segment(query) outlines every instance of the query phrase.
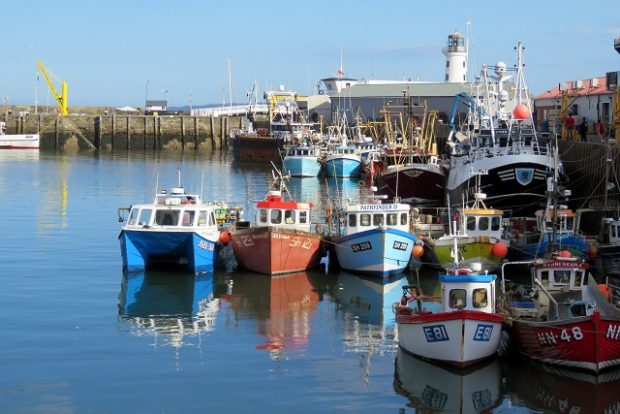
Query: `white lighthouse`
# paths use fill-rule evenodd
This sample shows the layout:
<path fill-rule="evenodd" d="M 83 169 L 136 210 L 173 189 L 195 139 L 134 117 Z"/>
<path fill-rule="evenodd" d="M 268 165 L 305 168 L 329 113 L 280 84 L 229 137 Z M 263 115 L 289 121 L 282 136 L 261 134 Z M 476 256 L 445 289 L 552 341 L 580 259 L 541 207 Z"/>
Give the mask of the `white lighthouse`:
<path fill-rule="evenodd" d="M 461 83 L 466 81 L 467 67 L 467 49 L 464 36 L 458 32 L 454 32 L 448 36 L 448 45 L 442 50 L 446 58 L 445 82 L 457 82 Z"/>

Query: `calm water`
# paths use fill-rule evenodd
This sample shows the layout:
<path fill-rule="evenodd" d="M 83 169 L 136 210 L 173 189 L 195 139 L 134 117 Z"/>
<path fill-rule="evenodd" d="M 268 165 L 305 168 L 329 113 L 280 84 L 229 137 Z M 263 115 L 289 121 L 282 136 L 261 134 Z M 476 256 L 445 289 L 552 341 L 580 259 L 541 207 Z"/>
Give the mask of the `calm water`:
<path fill-rule="evenodd" d="M 0 215 L 4 217 L 0 238 L 0 413 L 189 413 L 220 412 L 243 413 L 322 413 L 507 412 L 524 413 L 545 411 L 567 413 L 620 412 L 620 380 L 550 371 L 521 362 L 494 361 L 473 371 L 455 373 L 399 353 L 392 304 L 399 299 L 406 277 L 381 284 L 344 273 L 311 272 L 272 278 L 255 274 L 223 271 L 197 276 L 166 272 L 150 272 L 123 276 L 118 239 L 117 208 L 153 199 L 158 172 L 160 188 L 176 184 L 178 168 L 182 171 L 182 183 L 188 190 L 203 191 L 206 199 L 234 201 L 245 207 L 245 217 L 253 217 L 252 203 L 263 197 L 271 181 L 270 169 L 234 165 L 223 153 L 211 157 L 140 155 L 61 155 L 40 153 L 33 157 L 13 152 L 0 154 Z M 354 200 L 361 191 L 354 181 L 323 184 L 307 179 L 290 181 L 289 189 L 295 196 L 310 199 L 323 211 L 320 197 L 340 191 Z M 433 274 L 421 274 L 424 289 L 435 290 Z"/>

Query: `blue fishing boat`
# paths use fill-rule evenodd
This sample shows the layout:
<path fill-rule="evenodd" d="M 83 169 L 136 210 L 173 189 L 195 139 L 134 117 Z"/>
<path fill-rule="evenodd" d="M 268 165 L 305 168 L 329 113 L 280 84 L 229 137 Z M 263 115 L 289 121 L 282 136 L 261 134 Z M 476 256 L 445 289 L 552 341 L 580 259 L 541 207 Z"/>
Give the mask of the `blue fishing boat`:
<path fill-rule="evenodd" d="M 342 207 L 335 210 L 335 217 L 328 213 L 329 226 L 337 258 L 341 268 L 356 273 L 365 274 L 376 277 L 384 277 L 404 271 L 408 265 L 416 239 L 415 235 L 409 233 L 409 219 L 410 205 L 399 203 L 382 204 L 379 198 L 373 196 L 371 204 L 354 204 L 347 202 Z"/>
<path fill-rule="evenodd" d="M 340 178 L 359 177 L 361 173 L 361 156 L 354 145 L 339 145 L 331 148 L 325 159 L 325 168 L 327 176 L 330 177 Z"/>
<path fill-rule="evenodd" d="M 320 148 L 313 145 L 299 144 L 301 145 L 292 145 L 286 149 L 286 153 L 283 159 L 283 170 L 284 174 L 294 177 L 317 177 L 321 170 L 320 155 Z"/>
<path fill-rule="evenodd" d="M 197 194 L 187 194 L 180 184 L 168 191 L 163 190 L 158 193 L 152 203 L 134 205 L 129 208 L 119 208 L 119 221 L 124 222 L 123 211 L 128 211 L 128 218 L 119 235 L 123 265 L 123 270 L 127 272 L 139 271 L 160 266 L 177 266 L 185 268 L 194 273 L 213 270 L 217 252 L 221 243 L 229 241 L 225 236 L 220 237 L 220 231 L 227 222 L 235 221 L 239 213 L 237 209 L 231 209 L 224 203 L 203 202 Z"/>

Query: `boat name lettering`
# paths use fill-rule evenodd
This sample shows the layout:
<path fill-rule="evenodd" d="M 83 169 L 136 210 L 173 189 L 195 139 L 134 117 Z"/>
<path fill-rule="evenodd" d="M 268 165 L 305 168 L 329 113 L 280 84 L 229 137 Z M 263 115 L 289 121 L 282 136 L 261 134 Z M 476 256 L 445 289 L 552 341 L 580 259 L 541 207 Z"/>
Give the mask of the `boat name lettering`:
<path fill-rule="evenodd" d="M 449 341 L 449 337 L 446 329 L 444 325 L 434 325 L 430 326 L 423 327 L 424 332 L 427 342 L 432 342 Z"/>
<path fill-rule="evenodd" d="M 214 244 L 204 240 L 200 240 L 198 244 L 198 248 L 205 250 L 212 251 L 214 250 Z"/>
<path fill-rule="evenodd" d="M 569 329 L 562 329 L 559 336 L 552 331 L 537 332 L 537 340 L 540 345 L 555 345 L 558 343 L 558 339 L 564 342 L 571 342 L 572 340 L 581 341 L 584 336 L 579 326 L 576 326 Z"/>
<path fill-rule="evenodd" d="M 484 341 L 488 342 L 490 340 L 492 333 L 493 329 L 493 325 L 485 324 L 478 324 L 475 331 L 473 339 L 475 341 Z"/>
<path fill-rule="evenodd" d="M 290 239 L 290 235 L 286 234 L 278 233 L 272 233 L 272 239 L 281 239 L 286 240 Z M 259 236 L 261 235 L 256 235 Z M 256 238 L 258 238 L 257 236 Z"/>
<path fill-rule="evenodd" d="M 399 250 L 403 251 L 407 250 L 408 244 L 408 243 L 400 241 L 394 241 L 393 246 L 393 248 Z"/>
<path fill-rule="evenodd" d="M 606 334 L 606 339 L 616 340 L 620 340 L 620 325 L 609 324 Z"/>
<path fill-rule="evenodd" d="M 372 249 L 372 245 L 371 245 L 370 241 L 367 241 L 359 243 L 350 245 L 353 252 L 358 252 Z"/>
<path fill-rule="evenodd" d="M 398 209 L 398 205 L 394 204 L 367 204 L 363 205 L 359 205 L 359 211 L 364 211 L 383 210 L 394 210 Z"/>

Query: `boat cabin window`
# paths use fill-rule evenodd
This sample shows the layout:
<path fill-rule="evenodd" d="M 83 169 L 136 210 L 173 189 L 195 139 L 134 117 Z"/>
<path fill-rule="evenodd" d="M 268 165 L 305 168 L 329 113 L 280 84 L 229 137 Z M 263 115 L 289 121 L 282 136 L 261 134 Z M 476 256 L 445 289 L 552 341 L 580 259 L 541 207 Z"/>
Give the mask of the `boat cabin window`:
<path fill-rule="evenodd" d="M 157 210 L 156 213 L 155 220 L 156 224 L 160 225 L 169 226 L 174 226 L 178 224 L 180 210 Z"/>
<path fill-rule="evenodd" d="M 541 271 L 540 274 L 540 281 L 543 286 L 548 287 L 549 285 L 549 271 Z"/>
<path fill-rule="evenodd" d="M 380 226 L 384 224 L 384 215 L 382 214 L 374 214 L 373 217 L 373 225 L 376 226 Z"/>
<path fill-rule="evenodd" d="M 564 284 L 568 285 L 570 282 L 570 270 L 556 270 L 554 273 L 554 280 L 555 284 Z"/>
<path fill-rule="evenodd" d="M 308 222 L 308 212 L 306 211 L 300 211 L 299 214 L 299 223 L 302 224 L 307 224 Z"/>
<path fill-rule="evenodd" d="M 470 216 L 468 216 L 467 219 L 466 229 L 469 231 L 473 231 L 476 230 L 476 217 Z"/>
<path fill-rule="evenodd" d="M 407 213 L 401 213 L 401 219 L 400 224 L 403 225 L 407 225 L 408 223 L 408 217 Z"/>
<path fill-rule="evenodd" d="M 139 225 L 146 225 L 150 224 L 152 215 L 152 209 L 142 209 L 140 213 Z"/>
<path fill-rule="evenodd" d="M 349 214 L 348 219 L 348 223 L 349 227 L 356 227 L 357 225 L 357 219 L 356 221 L 357 216 L 354 214 Z"/>
<path fill-rule="evenodd" d="M 128 225 L 134 225 L 138 223 L 139 209 L 136 208 L 131 210 L 130 215 L 128 219 Z"/>
<path fill-rule="evenodd" d="M 279 210 L 274 210 L 276 209 L 272 210 L 271 209 L 270 220 L 272 224 L 281 224 L 282 220 L 282 212 Z"/>
<path fill-rule="evenodd" d="M 472 301 L 474 309 L 475 308 L 483 308 L 487 307 L 488 303 L 488 299 L 487 290 L 486 288 L 479 288 L 473 290 Z"/>
<path fill-rule="evenodd" d="M 208 216 L 208 211 L 203 210 L 199 212 L 197 225 L 200 226 L 207 226 L 209 217 Z"/>
<path fill-rule="evenodd" d="M 616 232 L 616 226 L 613 226 L 612 224 L 611 229 L 611 236 L 615 238 L 617 233 Z"/>
<path fill-rule="evenodd" d="M 398 223 L 397 217 L 397 213 L 388 213 L 387 216 L 387 225 L 392 226 L 396 226 Z"/>
<path fill-rule="evenodd" d="M 259 223 L 268 223 L 268 217 L 267 210 L 265 209 L 260 209 L 258 219 Z"/>
<path fill-rule="evenodd" d="M 185 226 L 192 226 L 194 222 L 194 220 L 195 212 L 193 211 L 184 211 L 182 217 L 182 225 Z"/>
<path fill-rule="evenodd" d="M 573 286 L 571 287 L 577 288 L 581 287 L 583 276 L 583 272 L 581 271 L 575 271 L 575 276 L 573 282 Z"/>
<path fill-rule="evenodd" d="M 449 299 L 450 307 L 456 309 L 460 309 L 464 308 L 467 304 L 466 299 L 467 299 L 466 290 L 464 289 L 452 289 L 449 295 Z"/>
<path fill-rule="evenodd" d="M 479 230 L 485 231 L 488 230 L 489 224 L 489 218 L 487 217 L 480 217 L 479 220 L 478 226 Z"/>
<path fill-rule="evenodd" d="M 295 224 L 295 210 L 285 210 L 285 214 L 284 212 L 285 218 L 285 223 L 288 224 Z"/>
<path fill-rule="evenodd" d="M 361 214 L 360 217 L 360 225 L 363 226 L 370 226 L 370 214 Z"/>
<path fill-rule="evenodd" d="M 501 219 L 502 220 L 500 216 L 493 216 L 491 219 L 491 229 L 492 231 L 496 231 L 500 230 L 501 223 Z"/>

